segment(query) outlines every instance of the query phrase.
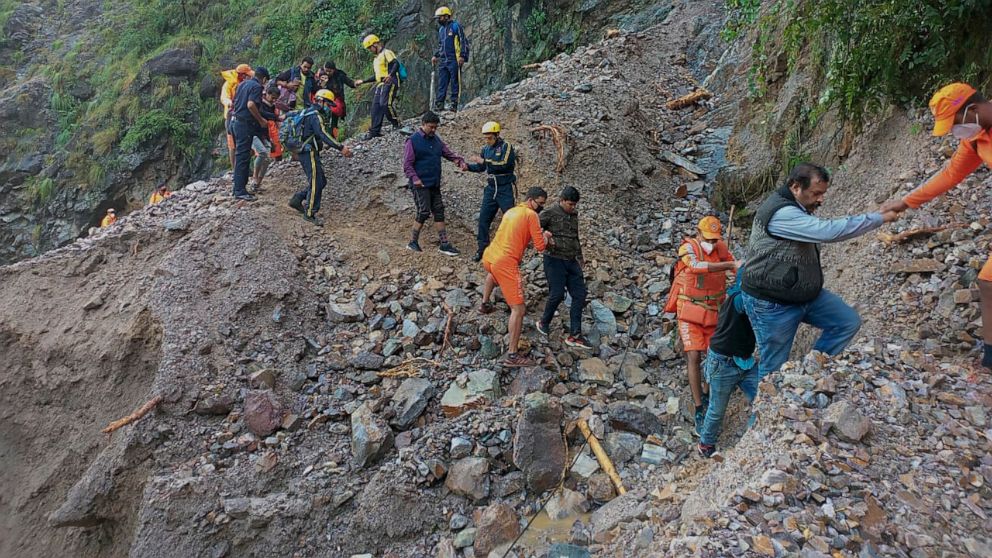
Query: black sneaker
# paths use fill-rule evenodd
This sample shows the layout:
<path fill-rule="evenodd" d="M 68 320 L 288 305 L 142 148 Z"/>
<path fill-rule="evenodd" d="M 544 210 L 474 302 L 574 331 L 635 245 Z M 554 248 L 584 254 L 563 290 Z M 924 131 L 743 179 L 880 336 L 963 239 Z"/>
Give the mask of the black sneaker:
<path fill-rule="evenodd" d="M 580 335 L 576 336 L 570 335 L 565 339 L 565 343 L 567 346 L 581 349 L 590 350 L 594 348 L 588 340 L 584 336 Z"/>
<path fill-rule="evenodd" d="M 549 336 L 549 326 L 543 324 L 541 320 L 536 321 L 536 328 L 538 332 L 545 336 Z"/>
<path fill-rule="evenodd" d="M 704 444 L 700 442 L 697 446 L 697 450 L 699 455 L 704 458 L 710 458 L 716 453 L 716 449 L 714 445 Z"/>
<path fill-rule="evenodd" d="M 302 217 L 307 221 L 313 224 L 318 227 L 322 227 L 324 223 L 323 224 L 323 220 L 319 219 L 316 215 L 309 216 L 305 215 Z"/>
<path fill-rule="evenodd" d="M 290 207 L 301 213 L 305 213 L 305 211 L 302 200 L 295 196 L 293 196 L 288 203 L 289 207 Z"/>
<path fill-rule="evenodd" d="M 495 311 L 495 308 L 493 304 L 488 302 L 484 302 L 480 304 L 478 311 L 483 314 L 489 314 Z"/>
<path fill-rule="evenodd" d="M 452 256 L 456 256 L 460 255 L 460 251 L 453 246 L 449 243 L 442 243 L 439 249 L 441 253 L 447 255 Z"/>
<path fill-rule="evenodd" d="M 422 252 L 422 250 L 420 246 L 418 241 L 414 240 L 413 240 L 407 245 L 407 249 L 408 249 L 415 252 Z"/>
<path fill-rule="evenodd" d="M 482 259 L 483 255 L 483 251 L 481 250 L 476 252 L 472 259 L 474 263 L 475 262 L 480 262 Z"/>
<path fill-rule="evenodd" d="M 253 202 L 257 200 L 256 196 L 255 196 L 251 194 L 243 194 L 235 196 L 235 199 L 243 201 Z"/>
<path fill-rule="evenodd" d="M 382 133 L 378 134 L 367 133 L 360 137 L 362 141 L 367 141 L 380 137 L 382 137 Z"/>

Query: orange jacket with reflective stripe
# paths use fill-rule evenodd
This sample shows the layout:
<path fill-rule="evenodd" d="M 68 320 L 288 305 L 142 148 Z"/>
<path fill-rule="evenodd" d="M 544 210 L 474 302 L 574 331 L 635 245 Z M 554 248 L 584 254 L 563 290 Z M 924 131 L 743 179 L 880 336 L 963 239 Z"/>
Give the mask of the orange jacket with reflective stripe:
<path fill-rule="evenodd" d="M 673 284 L 665 310 L 671 313 L 681 306 L 678 302 L 680 295 L 699 302 L 704 306 L 718 308 L 723 299 L 726 289 L 727 271 L 712 272 L 691 266 L 693 254 L 698 262 L 715 263 L 733 261 L 733 257 L 724 241 L 719 240 L 714 243 L 714 248 L 708 255 L 704 252 L 698 240 L 689 237 L 679 248 L 679 259 L 676 265 Z"/>

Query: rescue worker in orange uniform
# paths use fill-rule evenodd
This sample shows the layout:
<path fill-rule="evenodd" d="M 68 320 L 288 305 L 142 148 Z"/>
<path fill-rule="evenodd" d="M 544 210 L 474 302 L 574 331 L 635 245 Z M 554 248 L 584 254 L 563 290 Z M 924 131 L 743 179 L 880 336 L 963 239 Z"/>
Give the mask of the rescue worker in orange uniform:
<path fill-rule="evenodd" d="M 888 201 L 879 208 L 883 214 L 889 211 L 902 212 L 910 208 L 918 208 L 955 187 L 984 163 L 992 168 L 992 102 L 988 101 L 971 86 L 964 83 L 953 83 L 938 90 L 930 100 L 929 107 L 935 119 L 933 136 L 943 136 L 950 132 L 959 140 L 958 148 L 946 167 L 940 172 L 902 198 Z M 977 277 L 981 303 L 983 346 L 982 366 L 992 369 L 992 256 L 986 262 Z"/>
<path fill-rule="evenodd" d="M 153 205 L 159 203 L 163 201 L 172 195 L 172 192 L 168 190 L 166 182 L 156 188 L 153 192 L 149 200 L 149 205 Z"/>
<path fill-rule="evenodd" d="M 234 166 L 234 157 L 235 145 L 233 133 L 230 126 L 231 109 L 238 84 L 253 76 L 253 69 L 247 64 L 239 64 L 235 69 L 222 71 L 221 75 L 224 80 L 221 90 L 220 99 L 223 109 L 225 127 L 227 144 L 229 152 L 229 157 L 232 169 Z"/>
<path fill-rule="evenodd" d="M 533 187 L 526 193 L 526 201 L 509 210 L 504 216 L 492 241 L 484 251 L 482 262 L 487 273 L 480 312 L 489 314 L 495 309 L 490 301 L 494 287 L 498 284 L 505 299 L 511 310 L 508 327 L 510 338 L 508 355 L 501 363 L 506 367 L 524 367 L 537 365 L 534 360 L 518 353 L 519 340 L 526 311 L 523 284 L 519 266 L 528 244 L 532 242 L 537 252 L 543 252 L 553 236 L 548 230 L 542 232 L 538 215 L 547 201 L 547 192 L 539 187 Z"/>
<path fill-rule="evenodd" d="M 101 228 L 105 228 L 110 226 L 114 224 L 117 220 L 116 213 L 115 209 L 109 208 L 105 216 L 102 220 L 100 226 Z"/>
<path fill-rule="evenodd" d="M 704 389 L 700 371 L 702 356 L 708 349 L 710 337 L 714 334 L 717 325 L 719 308 L 726 295 L 728 271 L 733 272 L 739 265 L 722 239 L 722 228 L 719 219 L 712 215 L 699 220 L 697 236 L 686 239 L 679 249 L 672 288 L 665 310 L 677 312 L 678 331 L 686 353 L 689 382 L 695 408 L 695 429 L 698 434 L 704 422 L 708 396 Z"/>

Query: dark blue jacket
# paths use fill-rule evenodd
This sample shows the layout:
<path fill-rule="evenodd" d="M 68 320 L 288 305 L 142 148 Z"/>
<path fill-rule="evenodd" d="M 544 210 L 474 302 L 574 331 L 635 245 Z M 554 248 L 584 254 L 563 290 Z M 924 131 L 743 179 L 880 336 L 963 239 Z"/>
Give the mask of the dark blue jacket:
<path fill-rule="evenodd" d="M 451 20 L 448 24 L 440 26 L 438 32 L 438 45 L 434 55 L 443 63 L 456 63 L 459 56 L 467 62 L 469 58 L 469 42 L 461 26 L 457 21 Z"/>
<path fill-rule="evenodd" d="M 414 152 L 414 170 L 426 188 L 439 186 L 441 177 L 442 142 L 436 134 L 428 137 L 419 131 L 409 138 Z"/>
<path fill-rule="evenodd" d="M 336 141 L 327 131 L 324 124 L 324 119 L 319 108 L 317 111 L 305 117 L 302 123 L 302 137 L 306 139 L 302 150 L 307 151 L 312 147 L 319 152 L 322 145 L 326 145 L 339 151 L 343 148 L 342 144 Z"/>
<path fill-rule="evenodd" d="M 248 109 L 248 102 L 253 101 L 258 108 L 261 108 L 263 87 L 257 78 L 251 78 L 238 85 L 232 104 L 232 115 L 236 118 L 257 125 L 257 121 Z"/>
<path fill-rule="evenodd" d="M 492 146 L 487 145 L 483 147 L 480 157 L 485 161 L 481 163 L 470 163 L 467 168 L 471 172 L 485 172 L 492 177 L 500 185 L 515 182 L 515 175 L 516 150 L 501 138 Z"/>

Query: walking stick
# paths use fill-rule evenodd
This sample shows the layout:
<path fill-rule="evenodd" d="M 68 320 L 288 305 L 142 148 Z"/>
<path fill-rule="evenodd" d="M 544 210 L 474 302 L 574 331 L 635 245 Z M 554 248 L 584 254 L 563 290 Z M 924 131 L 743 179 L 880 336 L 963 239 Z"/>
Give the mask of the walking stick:
<path fill-rule="evenodd" d="M 429 102 L 429 106 L 428 111 L 432 111 L 435 109 L 436 91 L 436 69 L 432 68 L 431 76 Z"/>
<path fill-rule="evenodd" d="M 732 233 L 733 235 L 733 220 L 735 209 L 735 205 L 732 205 L 729 212 L 729 218 L 727 239 L 727 243 L 728 251 L 731 251 L 733 240 Z"/>

